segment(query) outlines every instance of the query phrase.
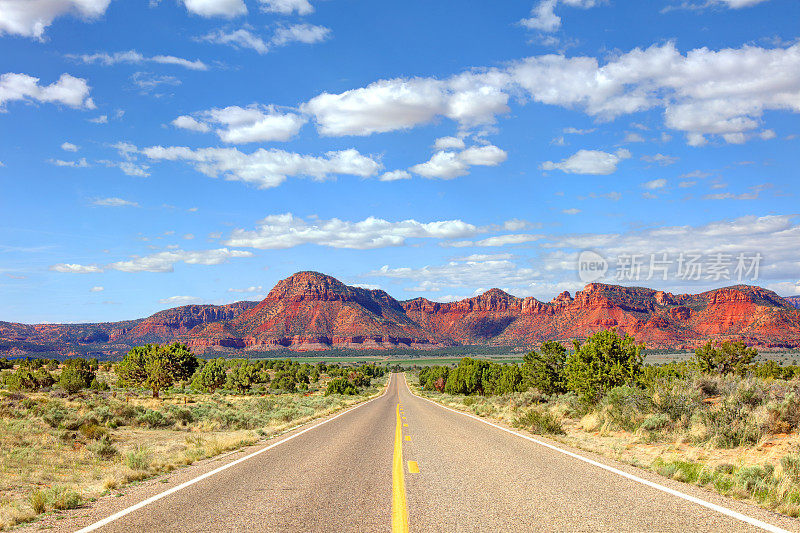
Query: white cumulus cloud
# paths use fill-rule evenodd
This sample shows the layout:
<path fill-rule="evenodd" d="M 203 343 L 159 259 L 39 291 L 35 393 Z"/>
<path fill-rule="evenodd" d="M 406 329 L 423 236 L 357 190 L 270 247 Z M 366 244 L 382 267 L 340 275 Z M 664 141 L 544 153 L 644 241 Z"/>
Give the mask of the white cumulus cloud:
<path fill-rule="evenodd" d="M 377 81 L 363 88 L 355 89 L 338 94 L 323 93 L 313 98 L 303 105 L 302 110 L 314 117 L 320 134 L 329 136 L 362 135 L 405 129 L 429 122 L 439 115 L 452 119 L 465 127 L 494 123 L 496 115 L 508 112 L 508 95 L 500 89 L 508 82 L 506 76 L 496 70 L 483 73 L 465 73 L 443 81 L 429 78 L 394 79 Z"/>
<path fill-rule="evenodd" d="M 233 18 L 238 16 L 247 14 L 247 8 L 243 0 L 182 0 L 187 10 L 192 13 L 204 17 L 216 17 Z"/>
<path fill-rule="evenodd" d="M 178 117 L 171 122 L 172 125 L 178 128 L 198 132 L 208 132 L 211 128 L 207 125 L 188 115 L 184 115 Z"/>
<path fill-rule="evenodd" d="M 532 8 L 530 17 L 519 21 L 525 27 L 547 33 L 554 32 L 560 28 L 561 24 L 561 17 L 555 14 L 555 9 L 560 0 L 542 0 Z M 588 8 L 594 7 L 600 0 L 561 0 L 561 3 L 566 4 L 572 7 Z"/>
<path fill-rule="evenodd" d="M 260 149 L 248 154 L 233 148 L 206 148 L 194 149 L 176 146 L 169 147 L 154 146 L 141 149 L 141 154 L 153 161 L 182 161 L 191 165 L 201 173 L 210 177 L 223 177 L 229 180 L 241 181 L 262 188 L 277 187 L 289 177 L 308 177 L 318 180 L 323 180 L 338 174 L 368 177 L 376 175 L 381 168 L 381 164 L 377 161 L 361 154 L 355 149 L 327 152 L 322 156 L 311 156 L 274 149 Z"/>
<path fill-rule="evenodd" d="M 307 44 L 313 44 L 325 41 L 330 37 L 331 31 L 328 27 L 308 24 L 296 24 L 287 26 L 281 26 L 276 29 L 272 36 L 268 38 L 257 34 L 247 28 L 241 28 L 234 30 L 219 29 L 203 36 L 202 40 L 214 43 L 227 45 L 237 48 L 251 49 L 261 54 L 265 54 L 275 47 L 283 47 L 295 42 Z"/>
<path fill-rule="evenodd" d="M 381 181 L 393 181 L 411 179 L 411 174 L 404 170 L 396 170 L 382 174 L 378 179 Z"/>
<path fill-rule="evenodd" d="M 48 85 L 40 85 L 39 78 L 19 73 L 5 73 L 0 76 L 0 111 L 4 110 L 7 103 L 15 101 L 29 101 L 47 103 L 60 103 L 74 108 L 95 109 L 95 104 L 89 95 L 90 87 L 85 79 L 75 77 L 65 73 L 60 76 L 58 80 Z"/>
<path fill-rule="evenodd" d="M 93 20 L 103 15 L 107 9 L 111 0 L 0 0 L 0 35 L 5 33 L 43 40 L 46 27 L 51 25 L 55 18 L 70 13 L 88 20 Z"/>
<path fill-rule="evenodd" d="M 66 273 L 98 273 L 107 270 L 114 270 L 131 273 L 142 272 L 156 272 L 161 273 L 174 271 L 174 266 L 179 263 L 207 265 L 216 265 L 224 263 L 231 259 L 252 257 L 253 253 L 249 251 L 222 248 L 218 249 L 189 251 L 178 249 L 154 253 L 144 256 L 133 255 L 130 259 L 111 263 L 104 266 L 62 263 L 50 266 L 50 270 Z"/>
<path fill-rule="evenodd" d="M 405 245 L 408 238 L 437 239 L 461 238 L 481 233 L 482 229 L 460 220 L 449 220 L 424 223 L 412 219 L 395 222 L 373 217 L 357 222 L 344 221 L 336 218 L 325 220 L 299 218 L 290 213 L 278 215 L 271 215 L 258 222 L 255 230 L 235 229 L 225 243 L 226 246 L 265 249 L 285 249 L 307 244 L 312 244 L 334 248 L 371 249 Z"/>
<path fill-rule="evenodd" d="M 266 12 L 277 13 L 285 15 L 288 15 L 296 12 L 299 15 L 306 15 L 312 13 L 314 10 L 313 6 L 306 0 L 260 0 L 262 6 L 261 9 Z"/>
<path fill-rule="evenodd" d="M 410 170 L 415 173 L 426 178 L 452 179 L 468 174 L 470 166 L 496 166 L 503 162 L 507 159 L 507 153 L 494 145 L 487 145 L 476 147 L 470 147 L 460 152 L 444 151 L 436 152 L 429 161 L 415 165 Z"/>
<path fill-rule="evenodd" d="M 172 272 L 176 263 L 208 265 L 216 265 L 224 263 L 233 258 L 252 257 L 252 252 L 239 250 L 230 250 L 226 248 L 196 251 L 173 250 L 156 253 L 141 257 L 135 256 L 131 259 L 108 264 L 107 268 L 125 272 Z"/>
<path fill-rule="evenodd" d="M 205 111 L 197 114 L 199 120 L 191 116 L 180 116 L 171 123 L 177 127 L 197 131 L 210 131 L 209 123 L 222 126 L 214 131 L 222 141 L 232 144 L 242 144 L 256 142 L 286 141 L 295 136 L 307 120 L 304 116 L 292 112 L 283 113 L 274 106 L 262 106 L 255 104 L 247 107 L 233 106 Z"/>
<path fill-rule="evenodd" d="M 589 175 L 609 175 L 616 171 L 619 163 L 623 160 L 631 157 L 631 153 L 627 150 L 621 149 L 614 153 L 609 153 L 596 150 L 580 150 L 570 157 L 559 162 L 546 161 L 539 167 L 546 171 L 558 169 L 566 173 Z"/>

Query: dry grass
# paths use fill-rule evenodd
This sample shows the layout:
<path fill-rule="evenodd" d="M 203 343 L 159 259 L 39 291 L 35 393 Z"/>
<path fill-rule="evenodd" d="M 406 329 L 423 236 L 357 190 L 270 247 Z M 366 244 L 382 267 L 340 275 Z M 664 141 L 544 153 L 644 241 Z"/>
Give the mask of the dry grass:
<path fill-rule="evenodd" d="M 108 393 L 88 392 L 69 398 L 46 392 L 20 394 L 0 391 L 0 530 L 33 520 L 41 513 L 73 508 L 96 497 L 130 483 L 269 438 L 318 417 L 325 416 L 378 393 L 385 380 L 377 380 L 372 388 L 357 396 L 324 396 L 325 381 L 312 385 L 312 390 L 303 393 L 272 395 L 174 394 L 157 401 L 142 394 L 120 393 L 115 397 Z"/>
<path fill-rule="evenodd" d="M 570 446 L 590 451 L 664 475 L 673 479 L 709 488 L 727 496 L 747 500 L 793 517 L 800 515 L 800 437 L 795 426 L 788 432 L 780 432 L 786 426 L 776 418 L 780 405 L 769 393 L 757 403 L 748 392 L 754 385 L 745 381 L 711 384 L 715 396 L 704 399 L 697 397 L 697 408 L 672 417 L 651 412 L 650 408 L 637 405 L 633 393 L 591 408 L 582 407 L 568 396 L 547 397 L 534 390 L 494 397 L 458 396 L 422 390 L 409 379 L 409 385 L 419 394 L 456 409 L 495 419 L 550 438 Z M 713 427 L 708 423 L 719 418 L 718 412 L 738 402 L 751 404 L 746 408 L 740 406 L 741 416 L 753 424 L 741 430 L 741 435 L 731 431 L 741 421 L 735 421 L 727 428 Z M 763 384 L 765 390 L 785 394 L 794 410 L 791 392 L 797 384 L 771 382 Z M 678 411 L 685 408 L 673 399 L 666 398 L 663 392 L 655 394 L 655 401 Z"/>

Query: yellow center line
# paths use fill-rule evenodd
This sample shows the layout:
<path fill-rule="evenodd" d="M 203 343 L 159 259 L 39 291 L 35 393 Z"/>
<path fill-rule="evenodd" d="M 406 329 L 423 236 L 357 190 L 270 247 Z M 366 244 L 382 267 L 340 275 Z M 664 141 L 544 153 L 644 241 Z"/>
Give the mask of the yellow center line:
<path fill-rule="evenodd" d="M 398 403 L 396 411 L 396 426 L 393 459 L 392 516 L 392 529 L 393 533 L 405 533 L 409 532 L 408 515 L 406 493 L 404 479 L 404 472 L 402 456 L 402 425 L 400 414 L 400 404 Z"/>
<path fill-rule="evenodd" d="M 409 473 L 419 473 L 419 469 L 417 461 L 408 461 L 407 460 Z"/>
<path fill-rule="evenodd" d="M 408 424 L 407 423 L 403 423 L 403 427 L 408 427 Z"/>

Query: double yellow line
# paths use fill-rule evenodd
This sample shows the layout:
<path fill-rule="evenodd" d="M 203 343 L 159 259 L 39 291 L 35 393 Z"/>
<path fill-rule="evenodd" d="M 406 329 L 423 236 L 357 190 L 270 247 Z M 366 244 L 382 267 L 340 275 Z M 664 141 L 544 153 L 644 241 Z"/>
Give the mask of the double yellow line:
<path fill-rule="evenodd" d="M 398 403 L 396 409 L 396 426 L 393 459 L 393 484 L 392 515 L 392 529 L 393 533 L 407 533 L 409 530 L 409 525 L 403 463 L 402 450 L 403 435 L 402 434 L 402 420 L 400 410 L 400 404 Z"/>

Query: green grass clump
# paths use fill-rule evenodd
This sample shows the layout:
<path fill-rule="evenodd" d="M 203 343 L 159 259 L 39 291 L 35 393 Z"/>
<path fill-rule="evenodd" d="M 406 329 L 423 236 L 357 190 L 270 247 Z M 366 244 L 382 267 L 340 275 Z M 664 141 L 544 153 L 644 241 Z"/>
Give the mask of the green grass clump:
<path fill-rule="evenodd" d="M 533 407 L 527 411 L 520 417 L 514 421 L 514 426 L 526 429 L 534 434 L 545 435 L 552 434 L 561 435 L 566 434 L 560 422 L 554 415 L 547 411 L 542 411 Z"/>
<path fill-rule="evenodd" d="M 151 454 L 148 447 L 141 445 L 137 445 L 125 455 L 124 462 L 131 470 L 145 471 L 149 469 L 151 462 Z"/>
<path fill-rule="evenodd" d="M 47 503 L 47 499 L 45 493 L 40 490 L 34 490 L 29 496 L 29 502 L 31 506 L 36 514 L 40 514 L 45 512 Z"/>
<path fill-rule="evenodd" d="M 116 456 L 118 452 L 116 448 L 114 447 L 110 438 L 106 435 L 101 438 L 96 442 L 87 447 L 100 458 L 108 460 Z"/>

